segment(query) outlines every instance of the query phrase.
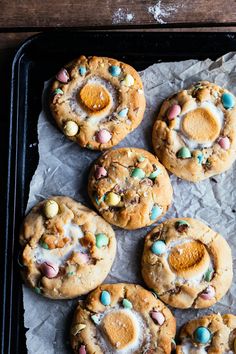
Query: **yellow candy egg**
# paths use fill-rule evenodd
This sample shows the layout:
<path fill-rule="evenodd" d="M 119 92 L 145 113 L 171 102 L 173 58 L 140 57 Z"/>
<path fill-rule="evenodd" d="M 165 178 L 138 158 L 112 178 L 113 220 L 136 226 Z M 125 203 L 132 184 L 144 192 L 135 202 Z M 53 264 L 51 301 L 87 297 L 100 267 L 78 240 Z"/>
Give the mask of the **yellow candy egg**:
<path fill-rule="evenodd" d="M 105 199 L 105 202 L 110 206 L 115 206 L 119 204 L 120 203 L 121 197 L 115 193 L 113 192 L 109 192 L 111 193 L 108 193 Z"/>
<path fill-rule="evenodd" d="M 65 135 L 69 136 L 70 137 L 75 136 L 78 132 L 79 128 L 77 124 L 73 121 L 67 121 L 64 126 L 64 131 Z"/>
<path fill-rule="evenodd" d="M 44 206 L 44 213 L 47 218 L 51 218 L 55 217 L 58 213 L 59 211 L 59 207 L 57 203 L 53 200 L 50 200 L 46 201 L 46 202 Z"/>

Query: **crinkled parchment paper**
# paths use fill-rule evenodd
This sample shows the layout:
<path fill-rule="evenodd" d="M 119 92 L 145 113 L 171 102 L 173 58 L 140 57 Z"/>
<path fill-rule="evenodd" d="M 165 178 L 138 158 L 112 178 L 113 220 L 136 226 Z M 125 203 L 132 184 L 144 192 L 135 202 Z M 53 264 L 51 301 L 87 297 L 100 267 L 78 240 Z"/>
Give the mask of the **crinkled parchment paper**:
<path fill-rule="evenodd" d="M 46 101 L 47 90 L 45 88 L 43 100 L 43 110 L 39 117 L 38 128 L 39 150 L 39 164 L 31 182 L 28 206 L 28 211 L 36 202 L 51 195 L 67 195 L 91 207 L 87 192 L 87 179 L 90 166 L 100 153 L 82 149 L 74 143 L 67 140 L 55 126 L 47 110 Z M 178 62 L 155 64 L 141 72 L 147 100 L 147 107 L 142 124 L 123 141 L 119 146 L 131 146 L 144 148 L 152 152 L 151 137 L 152 126 L 161 101 L 175 92 L 199 80 L 209 80 L 227 88 L 236 94 L 236 54 L 230 53 L 214 62 L 208 59 L 204 61 L 190 60 Z M 194 217 L 202 220 L 218 232 L 222 233 L 229 242 L 236 262 L 236 227 L 235 212 L 236 190 L 235 186 L 236 164 L 227 172 L 208 180 L 194 184 L 179 179 L 172 175 L 171 180 L 174 191 L 174 199 L 171 207 L 164 219 L 174 217 Z M 76 301 L 52 301 L 37 295 L 32 291 L 24 287 L 25 327 L 29 329 L 26 333 L 28 353 L 33 354 L 58 354 L 71 353 L 68 340 L 69 326 Z M 150 227 L 139 230 L 128 231 L 115 228 L 118 244 L 117 254 L 114 264 L 106 282 L 121 282 L 142 283 L 140 272 L 140 260 L 143 244 L 143 239 Z M 210 309 L 201 311 L 197 310 L 174 311 L 179 325 L 197 316 L 213 312 L 236 312 L 236 277 L 230 290 L 220 303 Z"/>

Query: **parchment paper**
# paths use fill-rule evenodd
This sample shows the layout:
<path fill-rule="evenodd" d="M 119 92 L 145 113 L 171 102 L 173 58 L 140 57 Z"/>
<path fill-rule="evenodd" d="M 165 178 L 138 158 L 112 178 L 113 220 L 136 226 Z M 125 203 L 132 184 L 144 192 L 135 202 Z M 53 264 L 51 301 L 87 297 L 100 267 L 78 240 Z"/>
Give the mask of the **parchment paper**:
<path fill-rule="evenodd" d="M 84 149 L 66 139 L 63 135 L 55 126 L 46 107 L 47 88 L 43 96 L 43 110 L 39 116 L 38 129 L 39 151 L 39 163 L 31 183 L 27 210 L 43 198 L 53 195 L 68 195 L 90 207 L 92 207 L 87 195 L 87 179 L 90 166 L 93 161 L 101 153 Z M 178 62 L 154 64 L 140 73 L 143 81 L 147 100 L 147 107 L 142 124 L 118 146 L 131 146 L 144 148 L 152 152 L 151 139 L 151 129 L 161 101 L 175 92 L 199 80 L 209 80 L 227 88 L 236 94 L 236 53 L 229 53 L 214 62 L 208 59 L 204 61 L 190 60 Z M 176 217 L 195 217 L 205 222 L 218 232 L 222 233 L 229 242 L 233 251 L 234 265 L 236 260 L 236 227 L 235 212 L 236 190 L 235 185 L 236 163 L 228 172 L 211 179 L 195 184 L 181 180 L 172 175 L 171 180 L 174 191 L 174 198 L 172 206 L 162 221 L 167 218 Z M 24 286 L 23 292 L 25 313 L 24 318 L 25 327 L 29 329 L 26 334 L 28 354 L 60 354 L 71 353 L 68 338 L 69 327 L 73 311 L 77 301 L 55 301 L 49 300 L 35 294 Z M 118 245 L 116 259 L 106 282 L 127 282 L 143 284 L 140 273 L 140 260 L 143 244 L 143 239 L 150 227 L 132 231 L 126 231 L 115 228 Z M 179 326 L 189 319 L 208 313 L 220 311 L 224 313 L 231 312 L 236 313 L 236 277 L 230 290 L 220 303 L 207 310 L 174 310 Z"/>

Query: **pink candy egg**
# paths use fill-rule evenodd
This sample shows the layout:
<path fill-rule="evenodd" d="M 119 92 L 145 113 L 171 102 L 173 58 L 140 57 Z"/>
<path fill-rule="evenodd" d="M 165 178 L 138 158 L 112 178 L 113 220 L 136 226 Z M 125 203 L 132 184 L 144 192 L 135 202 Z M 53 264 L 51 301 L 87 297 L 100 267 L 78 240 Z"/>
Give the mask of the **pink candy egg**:
<path fill-rule="evenodd" d="M 42 263 L 40 267 L 42 272 L 46 277 L 50 279 L 51 278 L 52 278 L 56 277 L 59 271 L 59 269 L 58 265 L 54 264 L 55 263 L 49 262 L 48 261 L 43 263 Z"/>
<path fill-rule="evenodd" d="M 175 104 L 173 105 L 169 108 L 167 116 L 169 120 L 173 120 L 175 117 L 179 115 L 181 111 L 181 107 L 179 105 Z"/>
<path fill-rule="evenodd" d="M 104 129 L 101 130 L 96 133 L 96 141 L 102 144 L 104 144 L 110 141 L 111 137 L 111 135 L 109 131 Z"/>
<path fill-rule="evenodd" d="M 79 352 L 77 353 L 82 354 L 86 354 L 86 352 L 85 345 L 81 345 L 79 349 Z"/>
<path fill-rule="evenodd" d="M 160 325 L 162 325 L 164 323 L 165 319 L 164 315 L 161 312 L 157 311 L 152 311 L 151 314 L 151 318 L 155 321 Z"/>
<path fill-rule="evenodd" d="M 88 263 L 89 259 L 89 258 L 88 254 L 83 253 L 79 252 L 78 251 L 79 257 L 82 263 Z"/>
<path fill-rule="evenodd" d="M 69 80 L 69 75 L 66 69 L 64 68 L 63 68 L 57 73 L 56 78 L 56 79 L 62 83 L 67 83 Z"/>
<path fill-rule="evenodd" d="M 200 296 L 202 299 L 207 300 L 208 300 L 212 299 L 215 295 L 215 290 L 212 286 L 208 286 L 205 290 Z"/>
<path fill-rule="evenodd" d="M 219 137 L 218 143 L 221 147 L 222 149 L 227 150 L 230 148 L 230 141 L 228 137 L 221 137 L 220 139 Z"/>
<path fill-rule="evenodd" d="M 104 167 L 96 166 L 95 170 L 95 174 L 94 174 L 96 179 L 101 179 L 99 178 L 105 177 L 107 176 L 107 172 L 105 168 Z"/>

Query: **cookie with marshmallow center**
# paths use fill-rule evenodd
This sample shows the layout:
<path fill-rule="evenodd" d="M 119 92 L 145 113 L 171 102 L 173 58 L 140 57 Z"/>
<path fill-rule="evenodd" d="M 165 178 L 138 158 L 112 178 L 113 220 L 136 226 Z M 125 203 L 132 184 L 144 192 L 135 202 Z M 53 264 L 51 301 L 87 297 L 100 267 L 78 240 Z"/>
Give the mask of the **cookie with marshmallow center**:
<path fill-rule="evenodd" d="M 154 155 L 142 149 L 134 148 L 119 148 L 121 149 L 111 150 L 103 154 L 94 164 L 89 175 L 88 188 L 89 195 L 94 205 L 105 220 L 117 226 L 127 229 L 137 229 L 151 224 L 155 222 L 166 213 L 171 203 L 173 193 L 169 177 L 167 171 Z"/>
<path fill-rule="evenodd" d="M 229 169 L 235 160 L 236 156 L 236 103 L 234 95 L 224 88 L 212 83 L 206 81 L 202 81 L 192 86 L 188 89 L 180 91 L 164 101 L 161 107 L 156 121 L 153 127 L 152 139 L 154 149 L 159 159 L 167 169 L 180 178 L 195 182 L 200 181 L 223 172 Z"/>
<path fill-rule="evenodd" d="M 21 262 L 23 267 L 22 274 L 27 284 L 37 293 L 52 299 L 70 299 L 87 293 L 101 284 L 108 274 L 112 265 L 116 251 L 116 241 L 114 232 L 109 224 L 94 212 L 69 197 L 61 196 L 54 196 L 49 199 L 42 201 L 33 208 L 26 217 L 23 223 L 20 235 L 20 241 L 22 248 Z"/>
<path fill-rule="evenodd" d="M 100 286 L 90 294 L 85 301 L 80 302 L 75 312 L 71 328 L 71 343 L 72 347 L 76 353 L 87 354 L 93 353 L 100 354 L 104 353 L 109 354 L 153 353 L 170 353 L 176 330 L 176 322 L 170 310 L 150 292 L 138 285 L 126 284 L 107 284 Z"/>
<path fill-rule="evenodd" d="M 217 353 L 217 354 L 232 353 L 232 354 L 236 352 L 236 316 L 230 314 L 226 314 L 222 315 L 218 313 L 219 314 L 212 314 L 191 320 L 186 324 L 183 327 L 180 333 L 180 344 L 176 348 L 176 354 L 180 354 Z"/>
<path fill-rule="evenodd" d="M 170 305 L 177 308 L 206 308 L 212 306 L 224 296 L 230 287 L 233 275 L 233 271 L 231 250 L 226 240 L 220 235 L 198 220 L 190 218 L 177 219 L 168 220 L 154 228 L 146 237 L 142 259 L 142 273 L 145 283 L 156 292 L 161 300 Z"/>
<path fill-rule="evenodd" d="M 67 65 L 58 72 L 51 88 L 50 107 L 52 114 L 61 130 L 68 138 L 82 146 L 90 149 L 101 150 L 107 149 L 117 144 L 139 125 L 143 117 L 146 103 L 141 78 L 135 69 L 129 65 L 114 59 L 103 57 L 88 57 L 82 56 Z"/>

